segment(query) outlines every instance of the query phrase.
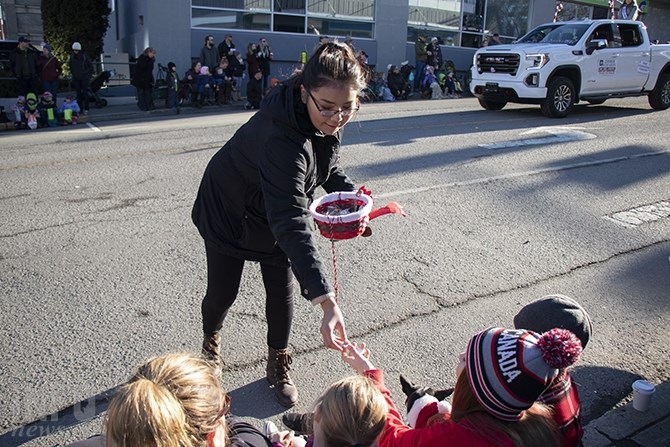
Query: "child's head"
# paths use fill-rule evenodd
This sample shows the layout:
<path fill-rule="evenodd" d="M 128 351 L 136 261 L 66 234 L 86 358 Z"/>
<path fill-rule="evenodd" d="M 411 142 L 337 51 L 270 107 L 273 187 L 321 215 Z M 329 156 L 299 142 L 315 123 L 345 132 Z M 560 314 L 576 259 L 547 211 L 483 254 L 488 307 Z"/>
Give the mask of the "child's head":
<path fill-rule="evenodd" d="M 339 381 L 331 385 L 317 401 L 314 416 L 314 428 L 316 436 L 323 436 L 323 445 L 359 445 L 363 447 L 371 446 L 379 436 L 385 424 L 388 407 L 382 394 L 369 378 L 361 376 L 352 376 Z"/>
<path fill-rule="evenodd" d="M 208 75 L 209 73 L 209 67 L 207 66 L 202 66 L 200 69 L 200 75 Z"/>
<path fill-rule="evenodd" d="M 65 101 L 67 102 L 71 102 L 75 99 L 74 96 L 75 95 L 69 94 L 65 97 Z"/>
<path fill-rule="evenodd" d="M 47 104 L 52 104 L 53 102 L 53 96 L 51 92 L 47 91 L 45 91 L 42 95 L 42 100 Z"/>
<path fill-rule="evenodd" d="M 16 103 L 19 105 L 24 105 L 26 100 L 25 96 L 21 95 L 17 97 L 17 99 Z"/>
<path fill-rule="evenodd" d="M 187 354 L 168 354 L 153 359 L 141 366 L 129 382 L 121 387 L 111 401 L 105 420 L 105 432 L 109 443 L 129 447 L 166 447 L 170 446 L 199 447 L 203 446 L 215 437 L 225 436 L 225 415 L 228 406 L 226 396 L 219 383 L 219 376 L 210 363 L 203 359 Z"/>
<path fill-rule="evenodd" d="M 26 104 L 28 108 L 32 110 L 36 108 L 38 104 L 37 95 L 31 92 L 26 95 Z"/>
<path fill-rule="evenodd" d="M 261 79 L 263 75 L 262 76 L 262 71 L 258 70 L 254 75 L 255 79 L 259 80 Z"/>
<path fill-rule="evenodd" d="M 491 415 L 500 420 L 514 422 L 521 420 L 525 411 L 532 407 L 535 402 L 556 377 L 561 369 L 571 365 L 577 360 L 582 350 L 581 342 L 573 333 L 564 329 L 553 329 L 540 335 L 532 331 L 495 328 L 490 328 L 472 336 L 462 360 L 465 364 L 461 376 L 467 377 L 470 390 L 482 408 Z M 454 392 L 453 408 L 458 418 L 460 395 L 462 391 L 457 385 Z"/>
<path fill-rule="evenodd" d="M 176 64 L 173 62 L 168 62 L 167 66 L 169 71 L 171 72 L 175 72 L 176 70 Z"/>
<path fill-rule="evenodd" d="M 528 304 L 522 308 L 514 318 L 514 324 L 517 329 L 526 329 L 541 333 L 545 332 L 553 328 L 561 328 L 569 330 L 578 337 L 581 342 L 583 348 L 585 348 L 590 338 L 592 330 L 592 325 L 591 320 L 587 312 L 574 300 L 564 295 L 548 295 Z"/>

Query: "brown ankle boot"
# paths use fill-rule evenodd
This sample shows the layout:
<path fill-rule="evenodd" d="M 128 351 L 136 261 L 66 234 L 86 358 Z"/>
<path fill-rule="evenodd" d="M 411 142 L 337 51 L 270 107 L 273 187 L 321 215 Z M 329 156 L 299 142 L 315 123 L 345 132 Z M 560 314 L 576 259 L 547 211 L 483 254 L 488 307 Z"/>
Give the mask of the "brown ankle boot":
<path fill-rule="evenodd" d="M 274 388 L 275 394 L 280 404 L 285 407 L 292 407 L 297 403 L 298 397 L 298 392 L 288 373 L 292 359 L 287 349 L 281 349 L 279 350 L 269 347 L 268 361 L 267 366 L 267 378 L 269 382 Z"/>
<path fill-rule="evenodd" d="M 202 355 L 218 368 L 222 368 L 223 362 L 220 353 L 220 344 L 221 338 L 218 332 L 210 334 L 204 334 L 202 349 Z"/>

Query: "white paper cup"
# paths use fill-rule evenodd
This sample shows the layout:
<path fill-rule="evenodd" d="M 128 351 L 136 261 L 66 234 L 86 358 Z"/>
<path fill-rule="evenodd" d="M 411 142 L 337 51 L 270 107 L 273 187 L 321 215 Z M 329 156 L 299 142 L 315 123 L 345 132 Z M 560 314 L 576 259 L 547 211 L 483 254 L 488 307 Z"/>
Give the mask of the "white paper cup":
<path fill-rule="evenodd" d="M 647 411 L 649 407 L 652 396 L 655 391 L 655 386 L 651 383 L 645 380 L 637 380 L 632 384 L 633 394 L 633 409 L 640 411 Z"/>

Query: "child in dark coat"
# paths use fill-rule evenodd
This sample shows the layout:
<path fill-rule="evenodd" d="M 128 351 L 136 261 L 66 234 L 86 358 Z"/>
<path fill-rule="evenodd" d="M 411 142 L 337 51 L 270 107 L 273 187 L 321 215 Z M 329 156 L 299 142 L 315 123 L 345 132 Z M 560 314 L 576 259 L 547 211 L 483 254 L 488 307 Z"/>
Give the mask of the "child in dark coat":
<path fill-rule="evenodd" d="M 260 70 L 256 72 L 253 78 L 251 78 L 247 84 L 247 103 L 245 106 L 246 109 L 259 109 L 262 98 L 262 80 L 263 76 Z"/>
<path fill-rule="evenodd" d="M 52 94 L 48 90 L 41 95 L 39 108 L 40 114 L 41 125 L 45 127 L 57 127 L 58 123 L 57 108 Z"/>

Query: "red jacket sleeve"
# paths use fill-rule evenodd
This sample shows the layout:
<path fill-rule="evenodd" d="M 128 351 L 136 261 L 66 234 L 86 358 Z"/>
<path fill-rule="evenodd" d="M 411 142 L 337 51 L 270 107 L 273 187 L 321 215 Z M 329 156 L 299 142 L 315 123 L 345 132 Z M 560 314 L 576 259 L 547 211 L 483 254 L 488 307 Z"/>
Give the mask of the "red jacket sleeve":
<path fill-rule="evenodd" d="M 384 386 L 383 374 L 382 370 L 370 370 L 365 372 L 365 376 L 373 381 L 384 396 L 389 408 L 386 424 L 378 442 L 379 447 L 419 447 L 423 446 L 468 445 L 468 436 L 463 437 L 459 435 L 459 430 L 451 423 L 436 423 L 424 428 L 413 429 L 405 424 L 400 414 L 392 401 L 390 391 Z M 426 405 L 421 412 L 418 419 L 425 423 L 429 416 L 436 413 L 439 406 L 435 403 L 431 405 Z"/>

